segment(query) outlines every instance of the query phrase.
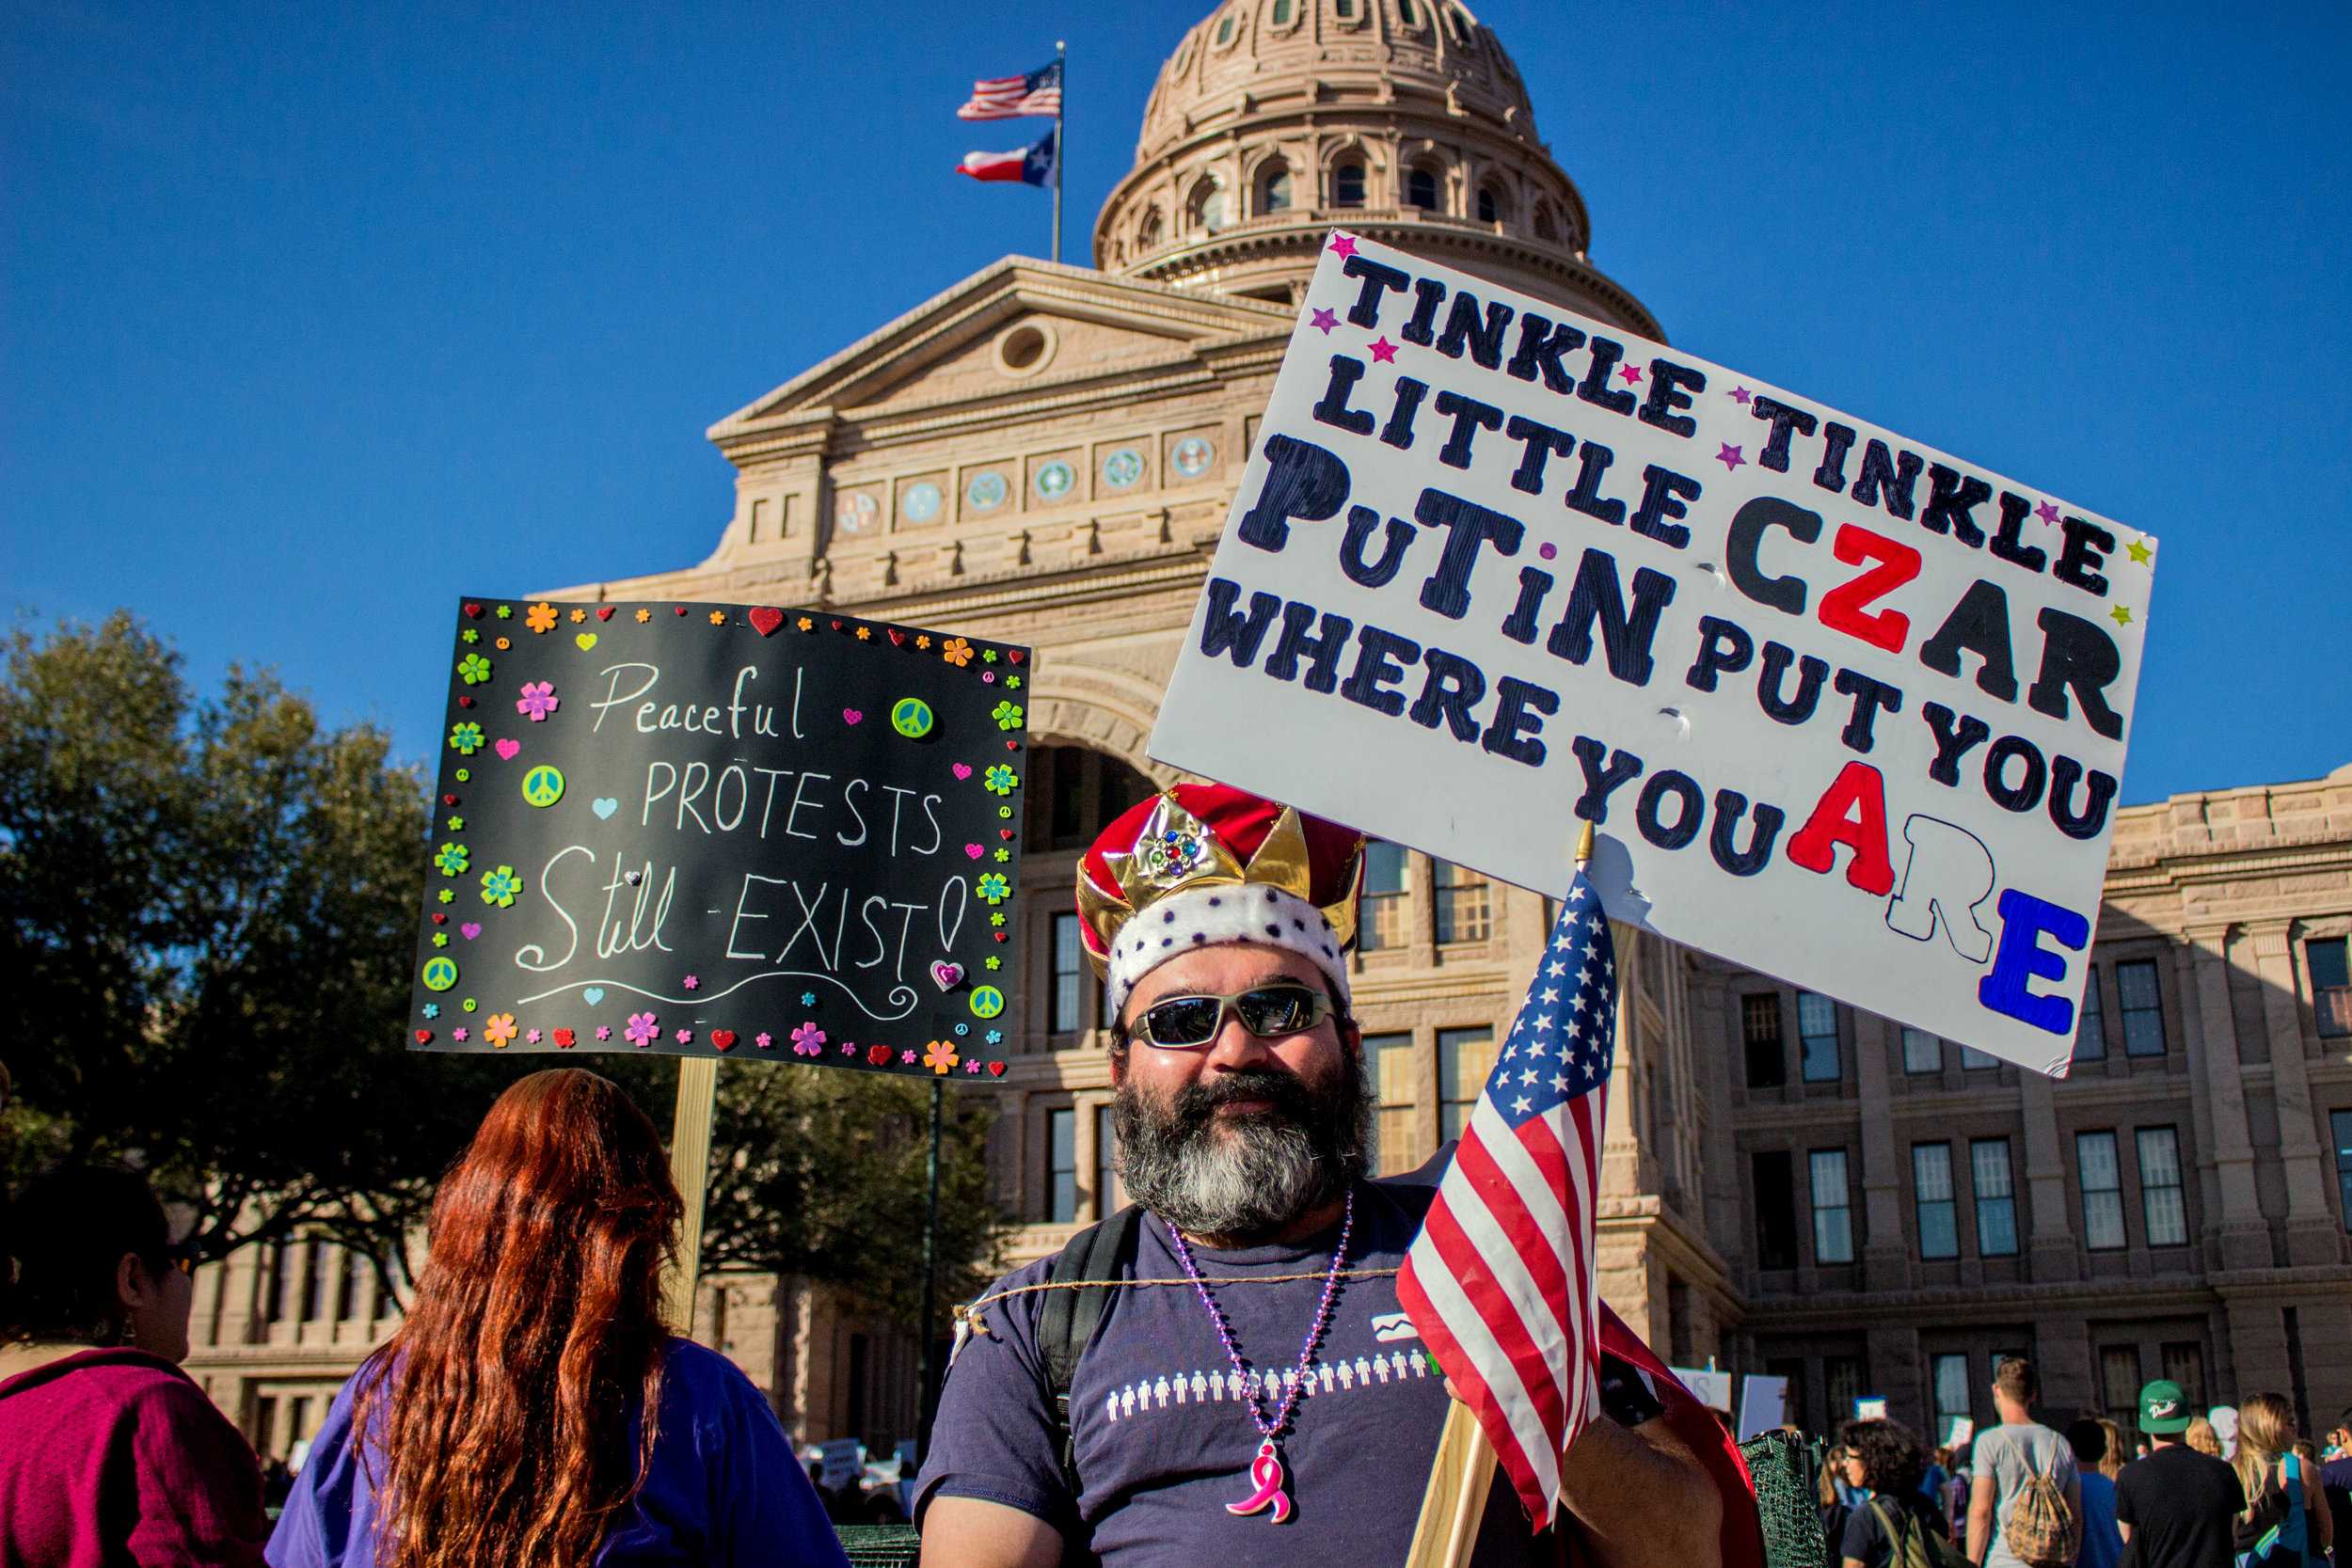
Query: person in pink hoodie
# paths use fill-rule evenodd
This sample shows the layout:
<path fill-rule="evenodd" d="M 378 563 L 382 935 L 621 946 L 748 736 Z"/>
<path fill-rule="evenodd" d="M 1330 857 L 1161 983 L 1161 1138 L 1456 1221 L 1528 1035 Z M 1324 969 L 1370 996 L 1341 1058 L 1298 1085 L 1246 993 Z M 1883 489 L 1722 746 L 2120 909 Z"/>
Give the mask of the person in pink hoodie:
<path fill-rule="evenodd" d="M 0 1220 L 0 1568 L 261 1568 L 265 1529 L 257 1461 L 245 1440 L 177 1364 L 187 1355 L 194 1253 L 171 1243 L 166 1213 L 143 1178 L 120 1169 L 81 1166 L 29 1182 Z"/>

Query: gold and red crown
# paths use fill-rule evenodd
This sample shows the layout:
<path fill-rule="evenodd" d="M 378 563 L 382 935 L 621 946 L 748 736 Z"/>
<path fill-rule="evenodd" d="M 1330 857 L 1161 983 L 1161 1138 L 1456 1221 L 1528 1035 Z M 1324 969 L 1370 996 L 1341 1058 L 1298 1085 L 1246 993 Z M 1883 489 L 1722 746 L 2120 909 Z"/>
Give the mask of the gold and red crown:
<path fill-rule="evenodd" d="M 1274 887 L 1318 908 L 1343 948 L 1354 940 L 1362 862 L 1363 836 L 1354 831 L 1224 784 L 1177 784 L 1127 810 L 1101 833 L 1077 868 L 1076 892 L 1085 948 L 1099 975 L 1107 971 L 1112 944 L 1124 924 L 1149 906 L 1181 892 L 1223 885 Z"/>

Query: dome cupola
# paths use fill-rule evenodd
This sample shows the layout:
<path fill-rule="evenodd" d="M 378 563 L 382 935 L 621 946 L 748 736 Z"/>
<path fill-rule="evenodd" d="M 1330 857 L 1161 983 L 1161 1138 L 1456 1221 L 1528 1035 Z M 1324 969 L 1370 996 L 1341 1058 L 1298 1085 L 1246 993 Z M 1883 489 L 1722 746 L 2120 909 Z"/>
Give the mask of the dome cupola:
<path fill-rule="evenodd" d="M 1095 225 L 1095 264 L 1107 272 L 1279 301 L 1295 298 L 1330 228 L 1347 229 L 1658 337 L 1659 326 L 1636 299 L 1588 263 L 1589 222 L 1580 193 L 1535 134 L 1532 106 L 1517 68 L 1493 35 L 1455 0 L 1228 0 L 1189 30 L 1163 69 L 1146 107 L 1135 166 L 1113 191 Z"/>

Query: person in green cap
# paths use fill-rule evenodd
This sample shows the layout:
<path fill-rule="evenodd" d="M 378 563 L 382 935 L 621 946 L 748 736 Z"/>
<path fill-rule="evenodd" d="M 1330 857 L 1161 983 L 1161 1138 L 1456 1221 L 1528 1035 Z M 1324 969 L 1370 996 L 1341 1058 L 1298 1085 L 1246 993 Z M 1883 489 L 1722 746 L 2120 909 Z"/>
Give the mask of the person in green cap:
<path fill-rule="evenodd" d="M 2189 1449 L 2182 1439 L 2195 1414 L 2183 1388 L 2174 1381 L 2160 1379 L 2148 1382 L 2140 1392 L 2138 1426 L 2154 1445 L 2152 1453 L 2126 1465 L 2116 1484 L 2116 1515 L 2119 1528 L 2138 1568 L 2232 1568 L 2234 1559 L 2234 1524 L 2247 1503 L 2238 1477 L 2228 1464 Z"/>

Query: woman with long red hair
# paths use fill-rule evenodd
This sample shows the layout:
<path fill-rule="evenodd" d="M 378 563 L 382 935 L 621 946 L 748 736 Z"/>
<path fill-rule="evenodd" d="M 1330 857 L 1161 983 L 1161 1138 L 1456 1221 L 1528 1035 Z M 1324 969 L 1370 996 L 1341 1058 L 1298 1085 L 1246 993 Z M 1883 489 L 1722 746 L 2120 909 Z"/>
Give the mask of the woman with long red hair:
<path fill-rule="evenodd" d="M 661 1318 L 661 1273 L 675 1253 L 682 1206 L 653 1124 L 611 1081 L 581 1069 L 532 1073 L 503 1093 L 436 1196 L 427 1260 L 406 1322 L 338 1394 L 267 1549 L 273 1568 L 613 1568 L 649 1562 L 844 1565 L 846 1559 L 772 1411 L 743 1373 L 723 1355 L 669 1333 Z"/>

